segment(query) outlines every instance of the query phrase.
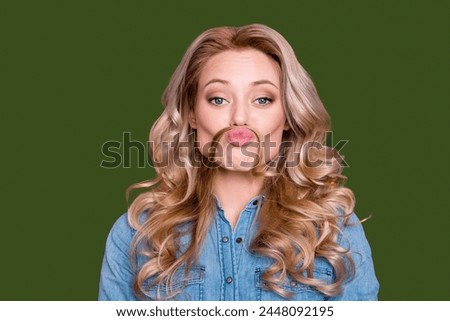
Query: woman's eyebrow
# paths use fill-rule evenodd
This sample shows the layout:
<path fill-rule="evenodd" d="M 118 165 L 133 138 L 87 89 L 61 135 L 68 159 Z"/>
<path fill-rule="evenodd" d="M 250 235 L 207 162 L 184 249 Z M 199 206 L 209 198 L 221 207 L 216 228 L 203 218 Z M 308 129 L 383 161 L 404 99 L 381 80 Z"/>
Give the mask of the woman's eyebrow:
<path fill-rule="evenodd" d="M 255 86 L 257 85 L 268 84 L 273 86 L 278 89 L 278 87 L 272 82 L 268 80 L 262 79 L 264 80 L 260 80 L 252 82 L 251 85 Z M 225 85 L 229 85 L 230 84 L 228 81 L 221 79 L 212 79 L 205 84 L 204 88 L 213 83 L 221 83 Z"/>
<path fill-rule="evenodd" d="M 221 79 L 213 79 L 209 81 L 205 84 L 204 88 L 213 83 L 221 83 L 225 85 L 229 85 L 229 82 L 225 80 Z"/>
<path fill-rule="evenodd" d="M 254 86 L 258 85 L 267 84 L 271 85 L 278 89 L 278 87 L 272 82 L 268 80 L 257 80 L 259 81 L 252 82 L 253 87 Z"/>

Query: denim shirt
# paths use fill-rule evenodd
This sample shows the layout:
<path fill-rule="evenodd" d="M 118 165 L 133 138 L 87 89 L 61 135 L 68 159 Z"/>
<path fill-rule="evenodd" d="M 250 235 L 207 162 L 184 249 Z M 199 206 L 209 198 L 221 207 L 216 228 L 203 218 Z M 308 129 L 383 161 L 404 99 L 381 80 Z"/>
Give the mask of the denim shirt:
<path fill-rule="evenodd" d="M 253 222 L 263 199 L 262 195 L 252 199 L 241 213 L 234 230 L 225 217 L 223 210 L 218 201 L 216 214 L 208 232 L 197 263 L 191 268 L 187 282 L 184 278 L 185 272 L 179 269 L 175 277 L 174 289 L 184 284 L 184 290 L 173 299 L 177 300 L 218 301 L 223 300 L 274 301 L 287 299 L 274 292 L 266 290 L 262 276 L 264 271 L 272 265 L 272 259 L 252 253 L 249 248 L 255 228 Z M 343 228 L 338 238 L 338 242 L 342 247 L 351 249 L 351 254 L 355 264 L 355 276 L 344 283 L 341 294 L 333 297 L 329 297 L 311 287 L 287 278 L 282 287 L 293 295 L 288 300 L 376 300 L 379 286 L 374 270 L 370 247 L 357 217 L 353 214 L 348 225 Z M 131 241 L 136 231 L 130 227 L 126 213 L 116 221 L 107 238 L 106 248 L 101 271 L 99 295 L 99 300 L 138 300 L 133 291 L 132 286 L 136 270 L 131 266 L 129 253 Z M 325 259 L 319 257 L 315 259 L 314 277 L 329 283 L 333 282 L 334 272 L 331 266 Z M 146 258 L 139 256 L 134 258 L 138 269 L 145 263 Z M 185 238 L 181 240 L 182 245 L 190 241 Z M 150 293 L 156 294 L 156 288 L 150 288 Z"/>

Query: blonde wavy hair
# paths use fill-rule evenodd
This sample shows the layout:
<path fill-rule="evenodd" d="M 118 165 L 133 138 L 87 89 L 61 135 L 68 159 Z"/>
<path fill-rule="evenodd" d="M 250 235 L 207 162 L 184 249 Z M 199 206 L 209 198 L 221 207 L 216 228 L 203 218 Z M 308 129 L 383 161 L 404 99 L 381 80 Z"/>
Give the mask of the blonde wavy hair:
<path fill-rule="evenodd" d="M 280 69 L 282 101 L 289 128 L 283 135 L 283 142 L 290 142 L 281 146 L 278 158 L 259 173 L 265 176 L 264 192 L 267 198 L 257 216 L 258 229 L 249 249 L 255 253 L 273 259 L 273 263 L 262 275 L 268 289 L 288 298 L 290 294 L 281 287 L 283 281 L 288 277 L 315 288 L 327 296 L 339 295 L 346 277 L 354 273 L 354 266 L 349 252 L 337 244 L 338 235 L 353 211 L 355 201 L 352 191 L 343 186 L 345 179 L 335 150 L 325 146 L 326 133 L 330 130 L 329 117 L 308 74 L 299 63 L 291 46 L 278 32 L 264 25 L 254 24 L 240 27 L 224 27 L 209 29 L 196 38 L 187 50 L 163 94 L 162 101 L 165 109 L 150 130 L 151 153 L 154 163 L 161 163 L 167 166 L 155 166 L 156 178 L 131 185 L 127 191 L 127 200 L 131 190 L 144 189 L 133 201 L 128 210 L 130 225 L 137 231 L 132 246 L 132 253 L 145 256 L 147 260 L 138 270 L 133 285 L 135 293 L 142 298 L 171 299 L 183 289 L 172 289 L 176 272 L 184 267 L 187 274 L 197 259 L 211 222 L 216 205 L 212 192 L 212 179 L 216 171 L 205 164 L 198 166 L 198 159 L 203 157 L 195 148 L 195 137 L 188 121 L 189 112 L 195 107 L 199 76 L 206 61 L 214 55 L 227 50 L 256 49 L 266 54 L 276 62 Z M 334 283 L 328 284 L 314 278 L 313 271 L 316 257 L 326 258 L 335 272 Z M 191 242 L 184 251 L 180 252 L 180 238 L 184 235 L 189 235 Z M 149 278 L 152 286 L 158 289 L 156 296 L 152 298 L 147 287 Z M 311 142 L 320 144 L 321 148 L 303 148 Z"/>

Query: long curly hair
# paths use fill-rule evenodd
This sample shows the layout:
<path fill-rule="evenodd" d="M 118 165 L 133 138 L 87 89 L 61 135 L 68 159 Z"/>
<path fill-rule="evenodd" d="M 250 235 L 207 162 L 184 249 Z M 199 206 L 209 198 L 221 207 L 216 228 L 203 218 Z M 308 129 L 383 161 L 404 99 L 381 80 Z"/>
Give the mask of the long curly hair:
<path fill-rule="evenodd" d="M 185 268 L 187 274 L 197 259 L 211 222 L 216 205 L 211 191 L 215 169 L 204 162 L 205 157 L 200 154 L 196 148 L 195 136 L 188 122 L 189 112 L 195 107 L 199 75 L 207 60 L 216 54 L 227 50 L 256 49 L 266 54 L 275 61 L 280 70 L 282 103 L 289 127 L 283 134 L 283 142 L 278 157 L 257 172 L 264 177 L 264 191 L 266 199 L 257 216 L 258 229 L 249 249 L 255 253 L 272 259 L 273 263 L 262 275 L 268 289 L 288 298 L 289 294 L 280 286 L 288 276 L 297 281 L 315 288 L 327 296 L 339 295 L 345 278 L 354 272 L 353 262 L 348 252 L 337 244 L 338 234 L 353 211 L 355 200 L 351 190 L 343 186 L 346 177 L 342 175 L 342 167 L 336 150 L 324 145 L 327 133 L 330 129 L 329 116 L 320 99 L 311 78 L 298 61 L 289 43 L 276 31 L 264 25 L 253 24 L 240 27 L 222 27 L 209 29 L 196 38 L 187 50 L 163 94 L 162 101 L 165 109 L 150 130 L 151 154 L 155 165 L 156 178 L 131 185 L 127 191 L 127 200 L 131 190 L 144 189 L 129 206 L 129 223 L 136 231 L 132 246 L 132 253 L 145 256 L 148 260 L 138 269 L 134 282 L 134 291 L 140 298 L 170 299 L 183 289 L 171 289 L 178 269 Z M 315 257 L 322 257 L 329 262 L 336 274 L 332 284 L 326 284 L 313 277 Z M 191 241 L 184 250 L 180 253 L 180 238 L 188 234 Z M 158 288 L 156 297 L 151 297 L 147 287 L 149 278 L 153 287 Z"/>

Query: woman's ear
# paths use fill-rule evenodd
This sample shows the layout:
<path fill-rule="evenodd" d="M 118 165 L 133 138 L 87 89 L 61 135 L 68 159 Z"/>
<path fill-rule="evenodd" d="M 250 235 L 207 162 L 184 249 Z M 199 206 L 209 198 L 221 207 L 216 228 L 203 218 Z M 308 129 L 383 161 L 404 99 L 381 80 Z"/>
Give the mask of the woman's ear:
<path fill-rule="evenodd" d="M 286 131 L 290 129 L 290 126 L 288 120 L 286 119 L 283 130 Z"/>
<path fill-rule="evenodd" d="M 195 113 L 193 109 L 192 108 L 189 112 L 188 121 L 191 127 L 191 128 L 196 129 L 196 118 Z"/>

